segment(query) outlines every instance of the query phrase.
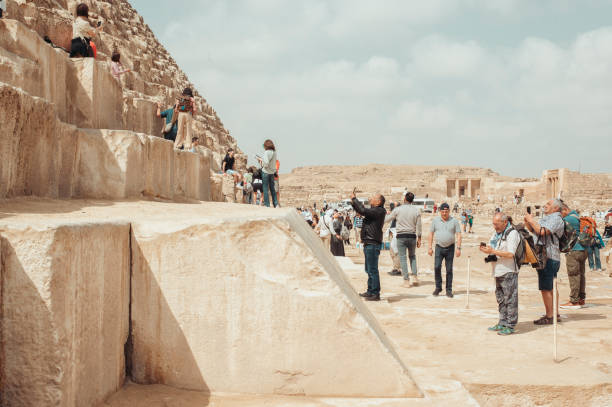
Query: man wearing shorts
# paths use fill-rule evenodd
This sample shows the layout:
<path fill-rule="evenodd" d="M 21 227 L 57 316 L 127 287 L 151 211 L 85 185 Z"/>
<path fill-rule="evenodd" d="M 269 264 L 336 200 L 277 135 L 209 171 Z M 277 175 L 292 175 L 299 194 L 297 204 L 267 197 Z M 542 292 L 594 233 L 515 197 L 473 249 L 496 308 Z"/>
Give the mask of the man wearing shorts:
<path fill-rule="evenodd" d="M 546 203 L 543 210 L 544 216 L 537 222 L 531 214 L 527 214 L 524 219 L 526 227 L 538 237 L 537 243 L 546 247 L 547 262 L 543 270 L 538 270 L 538 286 L 541 293 L 545 308 L 546 314 L 539 319 L 535 320 L 533 324 L 540 325 L 547 325 L 553 323 L 554 314 L 558 314 L 558 310 L 553 310 L 553 282 L 557 275 L 560 265 L 560 260 L 559 239 L 564 232 L 565 224 L 560 213 L 563 203 L 558 199 L 552 199 Z M 558 300 L 558 291 L 556 294 Z"/>
<path fill-rule="evenodd" d="M 234 170 L 234 166 L 235 162 L 234 153 L 233 149 L 229 148 L 227 153 L 222 163 L 222 172 L 229 175 L 233 176 L 235 185 L 240 182 L 240 174 Z"/>

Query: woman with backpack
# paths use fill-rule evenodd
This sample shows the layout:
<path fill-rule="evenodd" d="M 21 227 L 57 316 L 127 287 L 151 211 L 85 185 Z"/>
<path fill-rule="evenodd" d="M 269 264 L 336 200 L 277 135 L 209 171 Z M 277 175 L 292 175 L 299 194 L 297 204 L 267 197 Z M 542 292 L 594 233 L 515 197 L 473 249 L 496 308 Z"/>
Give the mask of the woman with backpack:
<path fill-rule="evenodd" d="M 261 170 L 253 166 L 250 169 L 253 175 L 252 176 L 253 180 L 252 182 L 253 194 L 253 198 L 252 203 L 255 205 L 263 205 L 263 184 Z"/>
<path fill-rule="evenodd" d="M 182 149 L 185 151 L 191 150 L 192 130 L 192 120 L 193 116 L 196 112 L 195 100 L 191 88 L 185 88 L 182 93 L 177 102 L 175 109 L 178 109 L 178 127 L 177 134 L 174 145 L 174 149 Z"/>

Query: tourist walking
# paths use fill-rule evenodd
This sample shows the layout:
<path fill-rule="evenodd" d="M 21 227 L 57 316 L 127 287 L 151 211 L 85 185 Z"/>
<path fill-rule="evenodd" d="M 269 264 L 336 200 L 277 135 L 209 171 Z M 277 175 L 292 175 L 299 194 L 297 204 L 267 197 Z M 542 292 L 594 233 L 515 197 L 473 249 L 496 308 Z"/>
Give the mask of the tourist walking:
<path fill-rule="evenodd" d="M 271 140 L 267 139 L 263 144 L 264 152 L 262 157 L 257 156 L 257 158 L 262 167 L 263 195 L 264 205 L 268 207 L 270 206 L 270 195 L 272 198 L 274 208 L 278 207 L 277 195 L 274 186 L 274 175 L 276 171 L 276 165 L 277 155 L 274 144 Z"/>
<path fill-rule="evenodd" d="M 368 278 L 367 291 L 359 294 L 368 301 L 380 301 L 380 281 L 378 265 L 381 246 L 383 239 L 383 227 L 386 214 L 384 207 L 385 199 L 380 193 L 369 198 L 370 208 L 366 208 L 356 197 L 354 193 L 351 196 L 351 203 L 355 211 L 363 216 L 363 223 L 361 233 L 361 240 L 364 246 L 365 268 Z"/>
<path fill-rule="evenodd" d="M 253 204 L 261 206 L 263 205 L 263 186 L 262 173 L 261 169 L 255 167 L 251 167 L 253 175 Z"/>
<path fill-rule="evenodd" d="M 604 249 L 605 244 L 598 230 L 594 230 L 596 235 L 593 244 L 587 247 L 588 261 L 590 270 L 600 272 L 605 270 L 605 268 L 602 268 L 600 254 L 600 249 Z"/>
<path fill-rule="evenodd" d="M 405 287 L 415 286 L 419 286 L 416 255 L 416 248 L 421 246 L 422 224 L 420 209 L 412 205 L 415 195 L 411 192 L 407 192 L 404 198 L 405 204 L 397 207 L 390 214 L 385 217 L 385 222 L 396 221 L 396 234 L 398 255 L 400 263 L 401 273 L 403 277 Z M 410 264 L 412 275 L 412 284 L 411 284 L 406 255 L 406 250 L 408 250 L 408 257 L 410 260 Z"/>
<path fill-rule="evenodd" d="M 351 218 L 348 213 L 347 213 L 344 219 L 344 226 L 346 233 L 346 237 L 344 241 L 346 245 L 350 245 L 350 233 L 353 227 L 353 222 L 352 224 Z"/>
<path fill-rule="evenodd" d="M 390 242 L 389 252 L 393 267 L 393 269 L 387 274 L 394 276 L 398 276 L 402 275 L 400 270 L 401 268 L 400 261 L 397 248 L 396 229 L 396 219 L 392 219 L 388 230 L 387 231 L 386 235 Z M 390 211 L 393 212 L 397 205 L 394 202 L 390 202 Z"/>
<path fill-rule="evenodd" d="M 243 192 L 245 203 L 249 204 L 253 204 L 253 171 L 254 171 L 253 167 L 249 167 L 243 176 L 243 181 L 244 187 Z"/>
<path fill-rule="evenodd" d="M 345 256 L 344 245 L 343 240 L 341 235 L 342 231 L 343 224 L 343 220 L 338 212 L 334 211 L 333 219 L 332 224 L 332 230 L 330 248 L 332 255 L 337 256 Z"/>
<path fill-rule="evenodd" d="M 560 213 L 563 203 L 558 199 L 552 199 L 545 204 L 543 210 L 544 216 L 537 222 L 529 212 L 524 218 L 524 223 L 528 230 L 535 234 L 537 238 L 536 245 L 544 246 L 547 260 L 543 269 L 538 271 L 538 287 L 541 293 L 545 309 L 545 315 L 533 322 L 537 325 L 546 325 L 554 323 L 554 315 L 558 315 L 558 310 L 553 310 L 553 292 L 554 280 L 557 276 L 560 265 L 560 259 L 559 238 L 563 235 L 565 228 L 565 224 Z M 558 290 L 555 294 L 558 300 Z"/>
<path fill-rule="evenodd" d="M 356 243 L 356 247 L 358 247 L 361 242 L 361 232 L 363 224 L 363 218 L 360 214 L 355 212 L 354 219 L 353 217 L 354 227 L 355 239 Z"/>
<path fill-rule="evenodd" d="M 87 5 L 81 2 L 76 9 L 76 18 L 73 24 L 73 31 L 71 45 L 70 58 L 94 57 L 92 48 L 90 44 L 92 38 L 96 37 L 97 30 L 91 26 L 89 19 L 89 9 Z"/>
<path fill-rule="evenodd" d="M 162 132 L 164 139 L 168 140 L 175 141 L 178 130 L 178 126 L 177 122 L 178 118 L 178 112 L 176 109 L 176 105 L 165 110 L 161 112 L 161 103 L 158 102 L 156 116 L 159 118 L 165 118 L 165 123 Z"/>
<path fill-rule="evenodd" d="M 581 243 L 579 239 L 568 254 L 566 254 L 566 266 L 570 288 L 570 292 L 569 301 L 559 306 L 563 309 L 579 309 L 585 304 L 586 294 L 586 276 L 585 272 L 587 257 L 587 252 L 585 247 Z M 566 204 L 562 204 L 561 213 L 563 220 L 569 224 L 575 231 L 578 236 L 581 231 L 580 222 L 580 218 L 578 214 L 575 210 L 571 210 Z"/>
<path fill-rule="evenodd" d="M 454 296 L 452 291 L 453 271 L 453 263 L 455 255 L 460 258 L 461 252 L 461 245 L 462 239 L 460 223 L 454 218 L 450 216 L 450 207 L 446 202 L 440 205 L 440 216 L 434 218 L 430 228 L 428 256 L 432 256 L 434 253 L 433 245 L 434 237 L 436 242 L 434 263 L 435 283 L 436 287 L 433 293 L 434 296 L 438 296 L 442 290 L 442 276 L 441 274 L 442 262 L 444 259 L 446 272 L 446 296 L 450 298 Z"/>
<path fill-rule="evenodd" d="M 332 218 L 333 212 L 331 209 L 321 215 L 320 220 L 318 224 L 319 228 L 319 235 L 325 248 L 330 249 L 331 247 L 331 242 L 332 224 L 333 220 Z"/>
<path fill-rule="evenodd" d="M 508 335 L 513 334 L 518 321 L 518 265 L 515 259 L 515 255 L 520 243 L 521 239 L 518 231 L 514 229 L 509 221 L 508 216 L 501 212 L 495 214 L 493 218 L 493 226 L 495 231 L 490 240 L 490 245 L 480 245 L 480 251 L 488 255 L 487 260 L 492 265 L 493 275 L 495 279 L 496 289 L 495 293 L 498 305 L 499 315 L 498 323 L 488 329 L 496 332 L 500 335 Z"/>
<path fill-rule="evenodd" d="M 178 111 L 178 126 L 176 139 L 174 145 L 175 149 L 182 149 L 187 151 L 191 148 L 192 130 L 192 124 L 193 116 L 196 112 L 195 100 L 191 88 L 185 88 L 178 100 L 176 108 Z"/>

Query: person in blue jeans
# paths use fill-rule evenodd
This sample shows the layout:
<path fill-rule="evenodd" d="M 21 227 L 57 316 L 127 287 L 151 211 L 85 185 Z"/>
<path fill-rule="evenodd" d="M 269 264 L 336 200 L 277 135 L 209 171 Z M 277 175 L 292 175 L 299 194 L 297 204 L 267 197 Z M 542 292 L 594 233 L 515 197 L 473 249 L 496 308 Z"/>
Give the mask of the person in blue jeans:
<path fill-rule="evenodd" d="M 601 263 L 600 254 L 600 249 L 605 247 L 603 240 L 599 232 L 596 230 L 595 242 L 592 246 L 588 246 L 587 248 L 589 268 L 593 271 L 603 271 Z"/>
<path fill-rule="evenodd" d="M 262 157 L 257 157 L 261 167 L 263 186 L 263 191 L 264 205 L 268 207 L 270 206 L 270 194 L 272 197 L 274 208 L 279 207 L 274 184 L 274 178 L 276 171 L 276 164 L 277 156 L 274 143 L 268 139 L 263 143 L 264 153 Z"/>
<path fill-rule="evenodd" d="M 367 287 L 367 291 L 359 294 L 368 301 L 380 301 L 380 282 L 378 264 L 380 252 L 380 248 L 383 240 L 383 227 L 387 210 L 384 209 L 385 199 L 383 195 L 377 194 L 369 198 L 370 208 L 366 208 L 356 197 L 354 193 L 351 196 L 351 203 L 355 211 L 363 216 L 363 223 L 361 231 L 361 240 L 363 243 L 363 247 L 365 259 L 365 270 L 368 276 Z"/>
<path fill-rule="evenodd" d="M 452 291 L 453 273 L 453 262 L 455 255 L 460 258 L 461 252 L 461 244 L 462 240 L 461 227 L 458 220 L 450 216 L 450 208 L 448 203 L 442 203 L 439 210 L 440 216 L 433 219 L 430 230 L 428 255 L 432 256 L 434 253 L 433 247 L 434 235 L 436 240 L 434 267 L 435 281 L 436 287 L 432 295 L 437 297 L 442 290 L 442 276 L 441 274 L 442 262 L 444 259 L 446 272 L 446 296 L 450 298 L 455 297 Z"/>

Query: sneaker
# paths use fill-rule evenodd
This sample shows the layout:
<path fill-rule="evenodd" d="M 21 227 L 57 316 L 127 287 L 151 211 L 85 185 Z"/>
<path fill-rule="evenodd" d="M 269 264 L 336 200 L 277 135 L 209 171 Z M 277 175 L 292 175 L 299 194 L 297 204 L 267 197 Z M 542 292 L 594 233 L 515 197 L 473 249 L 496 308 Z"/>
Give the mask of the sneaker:
<path fill-rule="evenodd" d="M 401 271 L 394 269 L 392 271 L 388 272 L 389 275 L 394 276 L 400 276 L 402 274 Z"/>
<path fill-rule="evenodd" d="M 578 301 L 574 303 L 575 302 L 568 301 L 568 302 L 559 306 L 562 309 L 580 309 L 581 307 L 581 306 Z"/>
<path fill-rule="evenodd" d="M 449 298 L 453 298 L 454 296 L 452 292 L 453 291 L 446 291 L 446 296 Z"/>
<path fill-rule="evenodd" d="M 504 327 L 496 333 L 499 335 L 504 335 L 502 336 L 510 335 L 514 333 L 514 329 L 509 327 Z"/>
<path fill-rule="evenodd" d="M 373 294 L 365 298 L 365 301 L 380 301 L 380 295 L 378 294 Z"/>
<path fill-rule="evenodd" d="M 432 294 L 434 296 L 438 296 L 442 290 L 440 289 L 435 289 Z"/>
<path fill-rule="evenodd" d="M 359 293 L 359 296 L 364 297 L 368 297 L 372 295 L 371 293 L 370 295 L 370 293 L 366 291 L 367 292 Z"/>
<path fill-rule="evenodd" d="M 403 280 L 402 288 L 403 287 L 408 288 L 412 287 L 412 285 L 410 281 L 411 280 Z"/>
<path fill-rule="evenodd" d="M 504 326 L 497 324 L 488 328 L 489 331 L 501 331 L 504 327 Z"/>
<path fill-rule="evenodd" d="M 413 281 L 412 285 L 416 287 L 417 286 L 419 286 L 419 281 L 417 275 L 412 275 L 412 279 Z"/>
<path fill-rule="evenodd" d="M 581 299 L 580 301 L 579 299 L 579 304 L 581 307 L 585 307 L 585 299 Z"/>

